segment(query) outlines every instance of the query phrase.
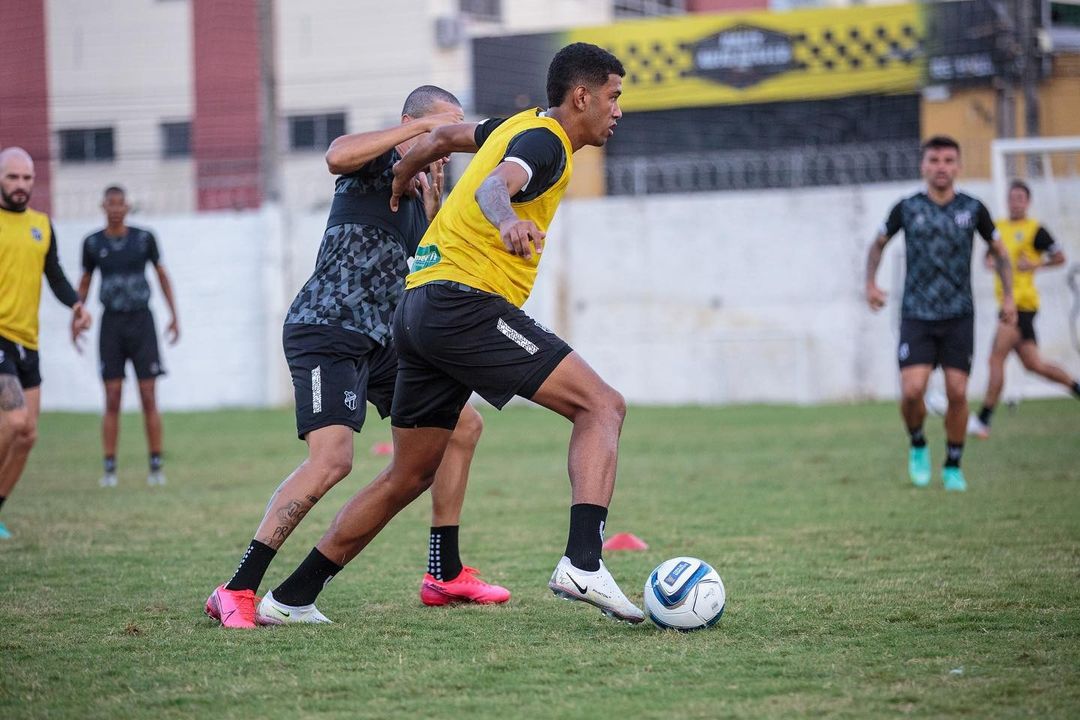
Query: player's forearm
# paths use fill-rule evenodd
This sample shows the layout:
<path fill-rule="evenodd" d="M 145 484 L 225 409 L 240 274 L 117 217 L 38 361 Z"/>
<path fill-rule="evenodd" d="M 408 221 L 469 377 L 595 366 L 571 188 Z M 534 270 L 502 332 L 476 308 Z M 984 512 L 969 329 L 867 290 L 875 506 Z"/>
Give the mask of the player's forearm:
<path fill-rule="evenodd" d="M 1001 282 L 1003 292 L 1006 297 L 1012 297 L 1013 287 L 1013 271 L 1007 254 L 1003 251 L 995 249 L 994 254 L 994 262 L 995 270 Z"/>
<path fill-rule="evenodd" d="M 173 291 L 171 284 L 170 278 L 163 268 L 158 268 L 158 273 L 159 283 L 171 315 L 174 320 L 178 317 Z"/>
<path fill-rule="evenodd" d="M 381 130 L 347 135 L 336 138 L 330 145 L 325 155 L 325 159 L 329 170 L 332 174 L 339 175 L 354 172 L 367 163 L 385 153 L 399 144 L 428 131 L 429 127 L 422 118 Z"/>
<path fill-rule="evenodd" d="M 878 236 L 871 245 L 868 253 L 866 265 L 865 284 L 871 286 L 876 284 L 876 274 L 880 264 L 885 243 L 882 236 Z"/>
<path fill-rule="evenodd" d="M 477 152 L 475 137 L 476 123 L 463 123 L 452 125 L 444 125 L 433 130 L 412 147 L 395 166 L 394 171 L 396 176 L 412 177 L 436 160 L 447 156 L 455 152 Z"/>
<path fill-rule="evenodd" d="M 79 286 L 77 290 L 77 294 L 80 302 L 85 303 L 87 299 L 91 281 L 91 274 L 84 272 L 80 279 Z"/>
<path fill-rule="evenodd" d="M 508 187 L 504 179 L 497 176 L 489 176 L 481 184 L 474 195 L 477 203 L 484 215 L 495 228 L 499 228 L 506 222 L 511 222 L 519 219 L 512 207 Z"/>
<path fill-rule="evenodd" d="M 80 302 L 80 298 L 68 280 L 57 260 L 47 257 L 44 272 L 51 291 L 58 300 L 67 307 L 72 307 Z"/>
<path fill-rule="evenodd" d="M 1046 268 L 1058 266 L 1065 264 L 1066 258 L 1063 252 L 1058 251 L 1050 254 L 1041 265 L 1041 267 Z"/>

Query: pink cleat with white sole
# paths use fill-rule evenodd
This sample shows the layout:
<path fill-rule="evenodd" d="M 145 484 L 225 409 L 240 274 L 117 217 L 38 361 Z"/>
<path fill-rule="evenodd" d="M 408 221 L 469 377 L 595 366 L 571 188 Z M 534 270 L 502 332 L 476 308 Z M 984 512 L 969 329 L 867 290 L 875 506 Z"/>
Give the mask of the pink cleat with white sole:
<path fill-rule="evenodd" d="M 208 616 L 220 622 L 223 627 L 232 628 L 252 629 L 257 627 L 255 619 L 256 606 L 260 599 L 252 590 L 241 590 L 235 591 L 226 589 L 225 585 L 220 585 L 212 592 L 206 601 L 205 612 Z"/>
<path fill-rule="evenodd" d="M 497 604 L 508 602 L 511 594 L 506 588 L 479 580 L 476 568 L 465 566 L 460 574 L 451 581 L 441 581 L 436 579 L 429 573 L 425 573 L 420 590 L 420 598 L 425 606 L 439 606 L 456 603 Z"/>

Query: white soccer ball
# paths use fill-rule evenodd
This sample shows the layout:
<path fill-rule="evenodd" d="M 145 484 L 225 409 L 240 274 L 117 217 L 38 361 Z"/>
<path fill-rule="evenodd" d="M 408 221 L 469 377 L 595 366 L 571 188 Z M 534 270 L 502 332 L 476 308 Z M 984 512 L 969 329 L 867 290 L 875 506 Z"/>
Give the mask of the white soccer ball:
<path fill-rule="evenodd" d="M 647 615 L 654 624 L 661 628 L 688 631 L 707 628 L 719 621 L 724 611 L 726 599 L 725 588 L 719 575 L 710 565 L 699 559 L 691 557 L 677 557 L 661 563 L 651 574 L 644 586 L 644 602 Z"/>

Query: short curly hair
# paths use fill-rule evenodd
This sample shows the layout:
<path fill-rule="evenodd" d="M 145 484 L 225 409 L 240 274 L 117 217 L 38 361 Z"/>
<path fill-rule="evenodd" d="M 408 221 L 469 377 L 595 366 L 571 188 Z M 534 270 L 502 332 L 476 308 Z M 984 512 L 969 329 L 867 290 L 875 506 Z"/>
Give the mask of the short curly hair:
<path fill-rule="evenodd" d="M 552 60 L 548 70 L 547 81 L 547 93 L 549 106 L 555 107 L 561 104 L 572 88 L 580 84 L 596 87 L 604 85 L 611 73 L 621 77 L 625 76 L 625 70 L 621 62 L 613 54 L 593 44 L 579 42 L 571 44 L 561 49 Z"/>

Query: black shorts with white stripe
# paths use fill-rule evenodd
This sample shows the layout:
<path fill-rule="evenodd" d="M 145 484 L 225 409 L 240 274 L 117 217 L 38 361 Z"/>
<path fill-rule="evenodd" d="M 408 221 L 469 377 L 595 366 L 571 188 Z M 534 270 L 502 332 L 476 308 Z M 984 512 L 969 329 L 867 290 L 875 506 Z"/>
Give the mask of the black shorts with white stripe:
<path fill-rule="evenodd" d="M 500 410 L 515 395 L 530 399 L 558 365 L 572 350 L 567 343 L 501 296 L 477 290 L 458 283 L 435 281 L 407 291 L 395 314 L 393 332 L 399 357 L 398 377 L 391 414 L 392 424 L 398 427 L 440 427 L 452 429 L 462 408 L 474 391 Z"/>
<path fill-rule="evenodd" d="M 366 403 L 371 402 L 383 418 L 389 414 L 397 367 L 397 359 L 393 346 L 383 346 L 364 334 L 337 326 L 288 323 L 283 328 L 283 346 L 293 382 L 298 436 L 303 440 L 308 432 L 334 425 L 347 426 L 359 433 L 366 418 Z"/>

